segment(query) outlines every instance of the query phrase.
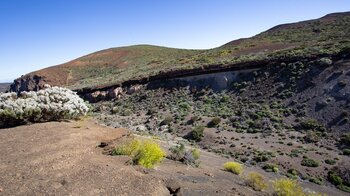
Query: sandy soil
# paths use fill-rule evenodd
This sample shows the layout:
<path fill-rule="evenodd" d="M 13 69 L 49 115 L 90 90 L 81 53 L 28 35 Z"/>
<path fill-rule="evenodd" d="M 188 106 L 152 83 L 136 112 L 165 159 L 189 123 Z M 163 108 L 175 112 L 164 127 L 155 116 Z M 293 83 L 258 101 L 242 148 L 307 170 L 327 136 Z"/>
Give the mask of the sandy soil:
<path fill-rule="evenodd" d="M 96 146 L 102 141 L 109 141 L 123 136 L 127 131 L 123 129 L 117 129 L 105 128 L 97 125 L 90 121 L 81 121 L 77 122 L 54 122 L 30 125 L 7 129 L 0 130 L 0 195 L 168 195 L 169 192 L 160 180 L 150 175 L 145 175 L 135 170 L 133 167 L 125 166 L 123 161 L 113 161 L 114 157 L 103 155 Z"/>

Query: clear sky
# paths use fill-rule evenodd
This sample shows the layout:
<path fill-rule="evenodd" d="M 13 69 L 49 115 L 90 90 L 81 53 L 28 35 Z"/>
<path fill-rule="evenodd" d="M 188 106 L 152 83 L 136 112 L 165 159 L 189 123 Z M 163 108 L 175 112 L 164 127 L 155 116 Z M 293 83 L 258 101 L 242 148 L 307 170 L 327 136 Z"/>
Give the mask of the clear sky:
<path fill-rule="evenodd" d="M 345 0 L 0 0 L 0 82 L 11 81 L 23 74 L 49 66 L 60 64 L 98 50 L 114 47 L 138 44 L 149 44 L 180 48 L 203 49 L 216 47 L 235 39 L 252 36 L 279 24 L 317 18 L 332 12 L 350 11 L 350 0 Z"/>

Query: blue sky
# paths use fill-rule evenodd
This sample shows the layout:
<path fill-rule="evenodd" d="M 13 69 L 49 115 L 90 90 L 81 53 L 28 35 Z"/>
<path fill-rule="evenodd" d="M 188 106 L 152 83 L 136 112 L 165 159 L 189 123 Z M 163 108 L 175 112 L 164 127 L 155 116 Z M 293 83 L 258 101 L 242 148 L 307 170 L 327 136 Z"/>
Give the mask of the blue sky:
<path fill-rule="evenodd" d="M 350 2 L 345 0 L 229 0 L 113 0 L 0 0 L 0 82 L 10 81 L 26 73 L 50 66 L 60 64 L 98 50 L 114 47 L 138 44 L 149 44 L 180 48 L 202 49 L 216 47 L 235 39 L 252 36 L 260 32 L 279 24 L 317 18 L 332 12 L 350 11 Z"/>

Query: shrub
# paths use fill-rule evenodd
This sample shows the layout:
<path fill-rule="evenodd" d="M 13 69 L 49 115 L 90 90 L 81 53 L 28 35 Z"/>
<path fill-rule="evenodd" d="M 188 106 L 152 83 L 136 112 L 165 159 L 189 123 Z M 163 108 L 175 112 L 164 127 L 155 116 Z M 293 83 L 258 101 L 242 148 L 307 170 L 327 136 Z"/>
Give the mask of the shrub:
<path fill-rule="evenodd" d="M 305 120 L 301 122 L 300 123 L 298 127 L 295 128 L 297 128 L 305 130 L 310 130 L 323 132 L 326 131 L 326 128 L 316 120 L 314 119 L 309 119 Z"/>
<path fill-rule="evenodd" d="M 325 162 L 326 164 L 333 165 L 336 163 L 336 160 L 330 159 L 326 159 Z"/>
<path fill-rule="evenodd" d="M 166 125 L 170 125 L 171 123 L 172 121 L 173 123 L 173 117 L 171 116 L 166 116 L 164 120 L 160 123 L 161 126 Z"/>
<path fill-rule="evenodd" d="M 260 154 L 253 157 L 253 159 L 254 161 L 259 162 L 264 162 L 269 160 L 270 158 L 270 157 L 264 154 Z"/>
<path fill-rule="evenodd" d="M 182 161 L 182 160 L 184 156 L 185 151 L 185 147 L 184 144 L 181 143 L 181 144 L 171 147 L 169 150 L 172 154 L 170 158 L 177 161 Z"/>
<path fill-rule="evenodd" d="M 350 193 L 350 187 L 345 185 L 340 185 L 338 186 L 337 187 L 337 188 L 343 191 Z"/>
<path fill-rule="evenodd" d="M 246 180 L 246 184 L 254 189 L 254 190 L 259 191 L 266 189 L 268 186 L 268 184 L 266 183 L 263 175 L 257 172 L 250 172 Z"/>
<path fill-rule="evenodd" d="M 189 111 L 191 108 L 190 104 L 187 103 L 187 102 L 183 102 L 179 104 L 179 107 L 183 110 L 185 111 Z"/>
<path fill-rule="evenodd" d="M 302 189 L 302 187 L 298 184 L 296 180 L 286 179 L 288 178 L 283 178 L 281 179 L 280 179 L 273 181 L 273 188 L 276 195 L 281 196 L 301 196 L 305 195 L 305 194 Z"/>
<path fill-rule="evenodd" d="M 306 143 L 317 143 L 320 139 L 320 137 L 319 132 L 312 131 L 308 131 L 304 137 L 303 138 Z"/>
<path fill-rule="evenodd" d="M 198 116 L 192 116 L 189 122 L 189 124 L 193 124 L 200 119 Z"/>
<path fill-rule="evenodd" d="M 65 119 L 76 119 L 87 114 L 89 109 L 86 103 L 74 92 L 68 89 L 59 87 L 48 87 L 35 93 L 34 91 L 28 92 L 22 92 L 19 96 L 15 93 L 0 93 L 0 126 L 14 126 L 31 122 L 36 122 L 53 121 Z"/>
<path fill-rule="evenodd" d="M 328 181 L 335 185 L 339 189 L 346 192 L 350 192 L 350 185 L 345 176 L 342 177 L 338 175 L 344 175 L 344 172 L 343 174 L 339 174 L 333 171 L 329 171 L 328 174 L 327 179 L 328 177 Z M 335 169 L 338 170 L 339 170 L 339 168 Z M 339 172 L 341 171 L 336 171 Z"/>
<path fill-rule="evenodd" d="M 135 139 L 131 141 L 121 145 L 114 148 L 112 152 L 112 155 L 126 155 L 134 157 L 137 153 L 139 150 L 141 146 L 141 144 L 140 140 L 137 140 Z"/>
<path fill-rule="evenodd" d="M 347 148 L 343 150 L 343 155 L 350 155 L 350 148 Z"/>
<path fill-rule="evenodd" d="M 208 127 L 214 127 L 218 125 L 221 121 L 221 119 L 217 117 L 213 118 L 208 124 Z"/>
<path fill-rule="evenodd" d="M 319 165 L 320 164 L 316 161 L 312 159 L 308 158 L 304 158 L 301 162 L 302 167 L 303 166 L 310 167 L 318 167 Z"/>
<path fill-rule="evenodd" d="M 143 166 L 147 168 L 153 168 L 155 164 L 160 163 L 163 159 L 165 157 L 165 153 L 160 147 L 157 143 L 151 140 L 147 140 L 145 141 L 144 141 L 141 147 L 136 155 L 133 160 L 134 162 Z"/>
<path fill-rule="evenodd" d="M 332 171 L 329 171 L 328 174 L 327 179 L 328 177 L 328 181 L 337 186 L 338 185 L 342 185 L 343 183 L 343 182 L 342 178 Z"/>
<path fill-rule="evenodd" d="M 268 172 L 273 172 L 277 173 L 278 171 L 278 166 L 274 164 L 267 164 L 263 166 L 263 169 Z"/>
<path fill-rule="evenodd" d="M 198 167 L 200 163 L 199 161 L 200 155 L 200 151 L 198 149 L 194 149 L 192 150 L 186 151 L 183 158 L 185 164 L 190 165 L 196 167 Z"/>
<path fill-rule="evenodd" d="M 188 165 L 195 166 L 193 167 L 198 167 L 200 163 L 199 160 L 200 156 L 200 152 L 198 149 L 186 150 L 185 146 L 181 142 L 181 144 L 174 146 L 169 149 L 172 154 L 171 155 L 169 158 L 173 160 L 180 161 Z"/>
<path fill-rule="evenodd" d="M 135 139 L 133 140 L 115 148 L 112 152 L 112 155 L 127 155 L 132 157 L 133 163 L 141 165 L 146 168 L 153 168 L 156 164 L 161 162 L 165 156 L 165 153 L 160 147 L 157 143 L 152 140 L 148 140 L 142 141 Z"/>
<path fill-rule="evenodd" d="M 295 176 L 299 175 L 299 171 L 298 171 L 295 169 L 290 169 L 286 172 L 288 173 L 294 176 Z"/>
<path fill-rule="evenodd" d="M 129 116 L 133 113 L 131 109 L 125 108 L 121 110 L 120 113 L 121 116 Z"/>
<path fill-rule="evenodd" d="M 347 134 L 342 135 L 340 140 L 340 144 L 346 146 L 350 146 L 350 134 L 349 133 Z"/>
<path fill-rule="evenodd" d="M 311 177 L 310 179 L 309 177 L 309 182 L 311 182 L 319 185 L 323 185 L 323 179 L 319 177 Z"/>
<path fill-rule="evenodd" d="M 203 132 L 204 134 L 204 127 L 202 126 L 197 126 L 192 130 L 191 135 L 191 139 L 192 139 L 198 142 L 201 141 L 201 140 L 204 135 Z"/>
<path fill-rule="evenodd" d="M 321 66 L 327 66 L 325 67 L 332 65 L 332 60 L 331 59 L 327 57 L 324 57 L 318 60 L 318 61 Z"/>
<path fill-rule="evenodd" d="M 242 165 L 243 164 L 240 164 L 236 162 L 226 162 L 224 165 L 224 169 L 238 175 L 242 173 L 244 169 Z"/>

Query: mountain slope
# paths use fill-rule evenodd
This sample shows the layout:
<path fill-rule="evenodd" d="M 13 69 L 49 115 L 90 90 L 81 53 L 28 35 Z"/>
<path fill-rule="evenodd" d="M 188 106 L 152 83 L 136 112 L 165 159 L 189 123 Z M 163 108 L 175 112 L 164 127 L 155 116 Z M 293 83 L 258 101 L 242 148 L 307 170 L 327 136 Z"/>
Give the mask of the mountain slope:
<path fill-rule="evenodd" d="M 11 83 L 0 83 L 0 92 L 4 92 L 8 90 L 9 90 L 10 84 Z"/>
<path fill-rule="evenodd" d="M 98 88 L 117 85 L 129 80 L 143 80 L 147 81 L 153 76 L 159 76 L 164 75 L 167 77 L 176 73 L 179 75 L 188 73 L 197 74 L 204 70 L 217 70 L 245 66 L 248 64 L 255 64 L 261 66 L 271 61 L 288 61 L 288 59 L 309 58 L 314 58 L 318 56 L 339 56 L 339 54 L 348 53 L 350 46 L 350 12 L 340 13 L 330 14 L 318 19 L 289 24 L 279 25 L 251 38 L 238 40 L 230 42 L 220 47 L 208 50 L 187 50 L 143 45 L 108 49 L 87 55 L 67 63 L 51 67 L 31 73 L 17 79 L 11 87 L 12 91 L 33 90 L 39 89 L 44 83 L 48 83 L 52 85 L 65 86 L 73 89 L 94 88 Z"/>

